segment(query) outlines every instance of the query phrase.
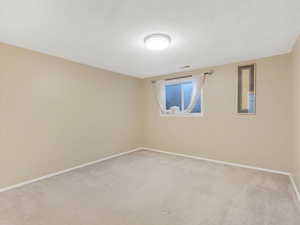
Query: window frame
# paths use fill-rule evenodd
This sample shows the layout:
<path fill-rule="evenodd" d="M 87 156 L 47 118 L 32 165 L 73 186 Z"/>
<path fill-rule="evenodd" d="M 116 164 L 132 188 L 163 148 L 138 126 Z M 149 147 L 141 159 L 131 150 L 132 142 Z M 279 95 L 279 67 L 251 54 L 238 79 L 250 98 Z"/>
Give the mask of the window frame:
<path fill-rule="evenodd" d="M 203 115 L 203 87 L 201 90 L 200 100 L 200 104 L 201 112 L 197 113 L 183 113 L 167 114 L 161 112 L 161 109 L 160 112 L 160 116 L 165 117 L 202 117 Z M 192 78 L 178 78 L 180 79 L 169 80 L 165 81 L 161 88 L 163 89 L 161 90 L 162 96 L 162 102 L 165 107 L 166 104 L 166 86 L 169 85 L 179 84 L 187 82 L 191 82 L 193 81 Z M 183 90 L 181 87 L 181 99 L 183 99 L 184 98 L 182 94 Z M 184 100 L 182 102 L 183 106 L 184 104 Z"/>
<path fill-rule="evenodd" d="M 237 76 L 236 87 L 237 85 L 236 92 L 236 112 L 238 116 L 256 116 L 257 114 L 257 87 L 256 78 L 257 80 L 256 67 L 257 67 L 255 63 L 250 63 L 252 64 L 243 64 L 237 65 Z M 255 112 L 240 111 L 240 95 L 241 87 L 240 78 L 243 69 L 250 69 L 250 76 L 252 76 L 249 86 L 253 85 L 254 86 L 249 88 L 252 88 L 255 94 L 254 111 Z"/>

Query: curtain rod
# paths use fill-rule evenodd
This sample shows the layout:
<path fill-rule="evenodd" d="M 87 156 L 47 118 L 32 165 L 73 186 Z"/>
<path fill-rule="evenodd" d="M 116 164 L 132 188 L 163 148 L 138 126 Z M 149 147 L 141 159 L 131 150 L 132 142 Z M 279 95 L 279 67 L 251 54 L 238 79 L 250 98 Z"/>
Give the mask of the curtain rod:
<path fill-rule="evenodd" d="M 192 77 L 192 75 L 185 75 L 187 76 L 183 76 L 171 78 L 165 79 L 165 81 L 167 81 L 172 80 L 185 78 Z"/>
<path fill-rule="evenodd" d="M 188 78 L 193 76 L 191 75 L 184 75 L 186 76 L 181 76 L 177 77 L 164 79 L 166 81 L 174 80 L 179 79 Z M 215 72 L 212 70 L 210 71 L 202 73 L 205 75 L 211 75 Z M 154 83 L 157 81 L 155 80 L 150 81 L 153 83 Z"/>

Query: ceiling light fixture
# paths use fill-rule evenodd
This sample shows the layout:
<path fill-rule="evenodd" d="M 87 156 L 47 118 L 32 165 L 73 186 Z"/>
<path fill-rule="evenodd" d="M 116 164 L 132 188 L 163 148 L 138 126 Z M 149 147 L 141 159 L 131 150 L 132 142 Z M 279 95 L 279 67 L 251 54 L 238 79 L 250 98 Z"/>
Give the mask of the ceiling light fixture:
<path fill-rule="evenodd" d="M 155 51 L 163 50 L 169 47 L 171 40 L 170 36 L 169 36 L 165 34 L 153 34 L 149 35 L 144 38 L 144 42 L 147 49 Z"/>

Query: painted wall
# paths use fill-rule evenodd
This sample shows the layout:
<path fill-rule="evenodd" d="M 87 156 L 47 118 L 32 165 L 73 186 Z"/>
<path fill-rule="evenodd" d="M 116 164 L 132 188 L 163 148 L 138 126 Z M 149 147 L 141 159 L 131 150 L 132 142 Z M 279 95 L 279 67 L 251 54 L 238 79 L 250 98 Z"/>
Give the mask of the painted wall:
<path fill-rule="evenodd" d="M 299 118 L 300 112 L 300 35 L 297 41 L 294 46 L 291 56 L 292 63 L 293 85 L 293 139 L 293 155 L 292 160 L 293 158 L 293 171 L 292 171 L 296 182 L 299 189 L 300 191 L 300 116 Z"/>
<path fill-rule="evenodd" d="M 0 43 L 0 156 L 0 188 L 88 162 L 116 153 L 129 150 L 141 146 L 140 132 L 141 128 L 140 95 L 141 80 L 130 77 L 76 63 L 59 58 L 7 45 Z"/>
<path fill-rule="evenodd" d="M 300 120 L 292 121 L 291 112 L 292 105 L 291 94 L 292 81 L 297 86 L 300 82 L 299 76 L 291 76 L 290 61 L 294 61 L 294 75 L 299 73 L 299 40 L 293 54 L 282 55 L 245 62 L 220 66 L 141 80 L 39 53 L 0 43 L 0 175 L 1 179 L 0 188 L 8 186 L 120 152 L 142 146 L 181 153 L 278 170 L 295 171 L 297 180 L 300 184 L 299 149 Z M 151 86 L 151 80 L 173 76 L 199 73 L 208 69 L 214 69 L 215 73 L 209 80 L 204 89 L 204 117 L 160 117 Z M 237 64 L 256 63 L 257 75 L 257 116 L 238 115 L 236 112 Z M 294 88 L 294 116 L 300 113 L 300 91 Z M 296 135 L 294 153 L 292 155 L 292 122 L 299 125 L 293 127 Z M 290 165 L 294 158 L 294 167 Z"/>
<path fill-rule="evenodd" d="M 145 147 L 215 159 L 272 169 L 286 171 L 291 171 L 291 118 L 290 114 L 291 104 L 291 90 L 290 59 L 290 55 L 288 54 L 239 63 L 241 64 L 256 63 L 257 83 L 257 115 L 253 116 L 238 115 L 236 103 L 237 83 L 237 69 L 238 63 L 208 68 L 215 71 L 214 75 L 209 79 L 207 85 L 204 87 L 203 100 L 204 117 L 161 117 L 155 101 L 153 90 L 151 88 L 151 80 L 156 79 L 179 75 L 196 74 L 206 70 L 197 70 L 190 72 L 172 74 L 165 76 L 146 79 L 143 82 L 144 100 L 145 104 L 144 113 L 144 139 Z"/>

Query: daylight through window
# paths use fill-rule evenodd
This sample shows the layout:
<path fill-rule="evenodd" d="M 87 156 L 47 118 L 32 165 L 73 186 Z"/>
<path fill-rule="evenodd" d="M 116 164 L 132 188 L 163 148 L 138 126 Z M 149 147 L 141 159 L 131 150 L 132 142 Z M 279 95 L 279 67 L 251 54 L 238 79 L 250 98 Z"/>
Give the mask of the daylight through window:
<path fill-rule="evenodd" d="M 195 103 L 192 110 L 189 112 L 185 112 L 189 106 L 190 105 L 193 93 L 193 82 L 190 80 L 185 80 L 183 81 L 178 81 L 166 82 L 162 88 L 164 89 L 162 92 L 164 96 L 163 95 L 164 100 L 163 103 L 168 113 L 164 113 L 167 114 L 200 114 L 202 110 L 201 103 L 201 98 L 202 92 L 197 95 Z"/>

